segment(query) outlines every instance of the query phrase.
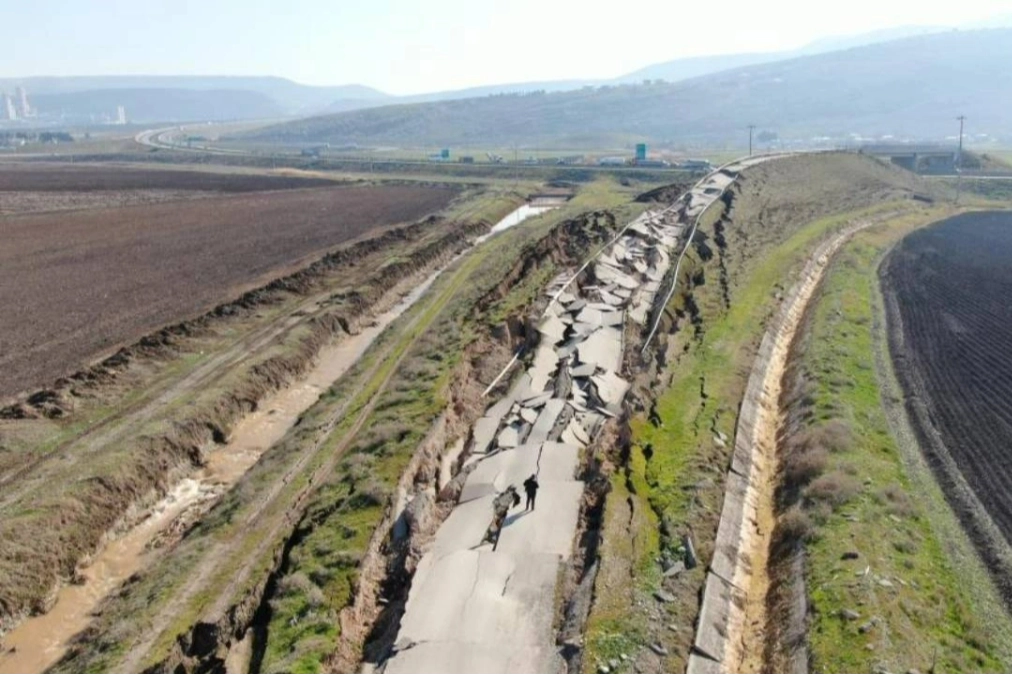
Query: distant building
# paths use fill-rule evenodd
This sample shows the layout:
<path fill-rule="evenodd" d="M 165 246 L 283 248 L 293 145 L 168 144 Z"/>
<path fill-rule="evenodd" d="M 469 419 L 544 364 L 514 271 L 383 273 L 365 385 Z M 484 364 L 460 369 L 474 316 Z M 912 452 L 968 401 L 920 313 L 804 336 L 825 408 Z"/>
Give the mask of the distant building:
<path fill-rule="evenodd" d="M 18 120 L 17 110 L 15 104 L 14 98 L 6 93 L 2 93 L 2 101 L 0 101 L 0 119 L 10 121 Z"/>
<path fill-rule="evenodd" d="M 22 118 L 27 118 L 31 116 L 31 109 L 25 88 L 18 86 L 15 91 L 15 95 L 18 115 Z"/>
<path fill-rule="evenodd" d="M 603 166 L 624 166 L 629 163 L 627 158 L 623 157 L 603 157 L 598 160 L 598 165 Z"/>
<path fill-rule="evenodd" d="M 123 125 L 127 124 L 127 119 L 124 105 L 117 106 L 117 111 L 116 124 Z"/>

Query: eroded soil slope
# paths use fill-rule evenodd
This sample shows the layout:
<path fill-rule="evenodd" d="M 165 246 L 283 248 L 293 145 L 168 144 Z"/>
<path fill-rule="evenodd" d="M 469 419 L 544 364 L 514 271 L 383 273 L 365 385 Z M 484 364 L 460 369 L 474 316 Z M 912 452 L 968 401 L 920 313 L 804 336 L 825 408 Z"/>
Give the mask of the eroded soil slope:
<path fill-rule="evenodd" d="M 0 399 L 45 384 L 80 367 L 83 363 L 167 323 L 201 313 L 251 287 L 291 269 L 323 251 L 396 223 L 408 221 L 443 208 L 457 193 L 451 189 L 410 186 L 320 188 L 253 193 L 177 202 L 50 214 L 37 214 L 0 219 L 0 358 Z"/>

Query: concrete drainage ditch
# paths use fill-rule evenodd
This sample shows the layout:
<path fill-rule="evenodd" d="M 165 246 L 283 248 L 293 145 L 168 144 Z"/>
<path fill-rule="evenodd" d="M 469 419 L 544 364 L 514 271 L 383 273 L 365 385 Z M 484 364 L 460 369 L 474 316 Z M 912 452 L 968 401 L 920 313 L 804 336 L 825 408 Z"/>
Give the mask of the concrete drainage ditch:
<path fill-rule="evenodd" d="M 788 352 L 804 313 L 833 255 L 857 231 L 869 226 L 872 222 L 861 222 L 848 227 L 816 248 L 765 334 L 755 359 L 739 413 L 732 462 L 727 474 L 724 501 L 703 596 L 693 649 L 688 664 L 688 673 L 745 672 L 761 670 L 766 630 L 765 604 L 770 582 L 766 565 L 776 520 L 773 503 L 777 477 L 777 432 L 779 428 L 780 382 L 786 367 Z M 807 658 L 803 651 L 793 656 L 793 672 L 807 672 Z"/>

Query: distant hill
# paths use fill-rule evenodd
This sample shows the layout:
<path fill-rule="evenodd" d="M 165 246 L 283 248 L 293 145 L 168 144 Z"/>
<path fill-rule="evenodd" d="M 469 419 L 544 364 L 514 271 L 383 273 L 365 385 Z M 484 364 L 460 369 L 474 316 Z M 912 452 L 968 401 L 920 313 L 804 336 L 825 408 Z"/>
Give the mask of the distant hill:
<path fill-rule="evenodd" d="M 555 81 L 535 81 L 482 86 L 422 94 L 397 97 L 396 103 L 412 103 L 459 99 L 505 94 L 519 94 L 539 91 L 552 92 L 573 90 L 588 86 L 593 86 L 606 83 L 606 80 L 557 80 Z"/>
<path fill-rule="evenodd" d="M 615 137 L 661 140 L 722 140 L 739 135 L 748 123 L 783 134 L 810 136 L 878 135 L 887 134 L 941 137 L 952 133 L 956 114 L 967 114 L 976 132 L 1012 133 L 1012 69 L 1006 67 L 1012 57 L 1012 28 L 972 31 L 949 31 L 725 71 L 672 84 L 607 86 L 556 93 L 498 96 L 376 108 L 294 121 L 252 132 L 249 137 L 290 142 L 372 143 L 429 145 L 494 144 L 588 144 Z"/>
<path fill-rule="evenodd" d="M 132 89 L 111 89 L 37 95 L 32 98 L 32 105 L 50 117 L 73 120 L 107 121 L 115 118 L 117 106 L 124 105 L 130 123 L 165 122 L 180 122 L 196 120 L 219 121 L 242 119 L 266 119 L 283 117 L 283 110 L 272 98 L 260 93 L 244 90 Z"/>
<path fill-rule="evenodd" d="M 44 115 L 81 110 L 100 110 L 113 115 L 118 104 L 126 106 L 131 119 L 139 121 L 164 121 L 242 119 L 315 114 L 329 110 L 348 110 L 376 105 L 394 99 L 387 94 L 363 85 L 323 86 L 303 85 L 281 77 L 201 76 L 97 76 L 0 78 L 0 91 L 12 91 L 17 86 L 25 87 L 34 106 Z M 221 117 L 226 110 L 231 117 Z"/>
<path fill-rule="evenodd" d="M 24 86 L 43 121 L 73 123 L 114 116 L 117 104 L 126 106 L 128 119 L 143 123 L 309 116 L 352 111 L 394 104 L 411 104 L 513 94 L 572 92 L 594 87 L 641 83 L 645 80 L 678 83 L 735 69 L 785 62 L 796 58 L 866 46 L 899 38 L 953 31 L 947 26 L 905 26 L 855 35 L 821 39 L 796 50 L 765 53 L 729 54 L 684 58 L 651 65 L 613 79 L 534 81 L 491 85 L 397 97 L 363 85 L 319 86 L 304 85 L 281 77 L 221 76 L 99 76 L 0 78 L 0 91 L 10 92 L 17 86 Z M 1012 27 L 1012 15 L 1001 15 L 967 26 L 975 28 Z"/>
<path fill-rule="evenodd" d="M 676 82 L 735 68 L 786 60 L 803 56 L 830 52 L 915 36 L 941 32 L 953 29 L 940 26 L 905 26 L 852 35 L 832 37 L 817 40 L 795 50 L 758 53 L 725 54 L 719 55 L 683 58 L 648 66 L 618 78 L 614 82 L 625 83 L 636 83 L 646 79 L 662 79 L 668 82 Z"/>

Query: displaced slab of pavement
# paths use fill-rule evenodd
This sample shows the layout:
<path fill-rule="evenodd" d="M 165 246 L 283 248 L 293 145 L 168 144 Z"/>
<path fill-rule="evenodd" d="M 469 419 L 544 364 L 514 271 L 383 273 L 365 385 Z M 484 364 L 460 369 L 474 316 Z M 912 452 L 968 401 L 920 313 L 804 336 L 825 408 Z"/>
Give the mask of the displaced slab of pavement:
<path fill-rule="evenodd" d="M 592 442 L 606 418 L 618 415 L 629 385 L 621 373 L 627 319 L 642 327 L 673 259 L 673 249 L 683 240 L 696 213 L 716 198 L 699 190 L 664 211 L 646 213 L 625 228 L 581 275 L 559 275 L 546 289 L 551 301 L 538 327 L 542 338 L 529 361 L 529 366 L 506 397 L 490 406 L 474 431 L 467 466 L 471 467 L 457 504 L 440 528 L 416 570 L 392 655 L 380 668 L 389 673 L 430 672 L 565 672 L 566 665 L 557 646 L 554 631 L 557 580 L 572 554 L 585 486 L 576 478 L 582 449 Z M 492 519 L 494 497 L 512 484 L 519 489 L 529 475 L 537 474 L 540 485 L 535 511 L 512 510 L 506 518 L 496 550 L 481 541 Z"/>

